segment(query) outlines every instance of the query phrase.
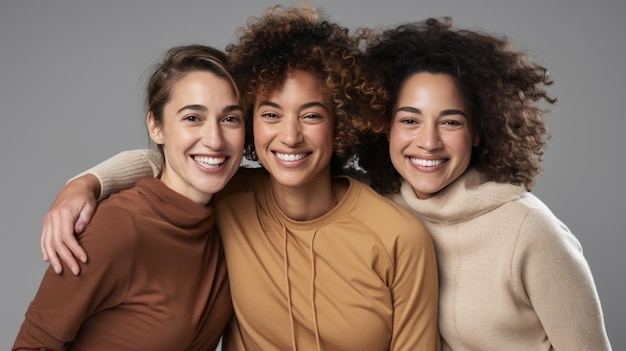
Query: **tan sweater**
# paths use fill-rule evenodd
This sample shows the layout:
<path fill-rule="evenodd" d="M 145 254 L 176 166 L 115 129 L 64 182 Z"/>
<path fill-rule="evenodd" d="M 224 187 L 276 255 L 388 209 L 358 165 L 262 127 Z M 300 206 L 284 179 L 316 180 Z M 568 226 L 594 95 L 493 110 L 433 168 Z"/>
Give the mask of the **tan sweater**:
<path fill-rule="evenodd" d="M 207 350 L 216 348 L 223 329 L 232 315 L 227 274 L 219 236 L 214 227 L 213 208 L 200 205 L 173 191 L 155 178 L 142 179 L 134 188 L 114 195 L 102 202 L 91 221 L 78 239 L 89 255 L 89 262 L 83 265 L 80 276 L 73 276 L 66 268 L 61 276 L 49 268 L 33 301 L 30 305 L 12 350 L 164 350 Z"/>
<path fill-rule="evenodd" d="M 430 237 L 420 222 L 408 211 L 376 193 L 369 187 L 351 178 L 339 178 L 349 183 L 348 191 L 336 207 L 321 217 L 308 221 L 293 221 L 278 209 L 269 185 L 269 175 L 263 168 L 241 170 L 221 194 L 216 206 L 217 224 L 221 231 L 227 259 L 233 302 L 237 319 L 230 334 L 224 340 L 225 350 L 269 351 L 300 350 L 407 350 L 438 350 L 440 339 L 437 328 L 438 292 L 436 261 Z"/>
<path fill-rule="evenodd" d="M 436 261 L 431 239 L 421 223 L 408 211 L 375 193 L 372 189 L 353 179 L 345 178 L 349 185 L 349 191 L 335 209 L 318 219 L 306 222 L 291 221 L 278 210 L 268 187 L 268 175 L 263 169 L 241 169 L 217 202 L 217 215 L 226 253 L 236 316 L 224 344 L 226 350 L 304 350 L 439 350 L 440 339 L 437 328 L 438 292 Z M 94 174 L 102 181 L 102 197 L 131 185 L 139 176 L 149 176 L 158 172 L 161 162 L 144 150 L 134 150 L 121 153 L 86 172 Z"/>
<path fill-rule="evenodd" d="M 419 200 L 408 183 L 403 183 L 400 192 L 393 199 L 411 208 L 423 221 L 431 233 L 436 249 L 440 277 L 440 302 L 439 327 L 443 339 L 442 350 L 559 350 L 570 351 L 574 350 L 597 351 L 611 349 L 606 333 L 599 300 L 589 267 L 583 255 L 579 242 L 540 200 L 519 186 L 485 181 L 480 173 L 472 169 L 433 198 Z"/>

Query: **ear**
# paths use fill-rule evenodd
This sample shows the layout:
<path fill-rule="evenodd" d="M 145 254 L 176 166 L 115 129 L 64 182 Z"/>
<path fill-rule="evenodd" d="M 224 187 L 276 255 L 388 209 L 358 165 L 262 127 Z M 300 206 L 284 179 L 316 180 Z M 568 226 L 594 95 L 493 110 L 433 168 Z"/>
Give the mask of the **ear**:
<path fill-rule="evenodd" d="M 475 147 L 479 145 L 480 143 L 480 135 L 477 131 L 474 135 L 473 140 L 472 146 Z"/>
<path fill-rule="evenodd" d="M 148 112 L 146 119 L 146 121 L 148 128 L 149 134 L 152 141 L 158 145 L 162 145 L 163 143 L 162 127 L 161 124 L 156 121 L 155 117 L 152 112 Z"/>

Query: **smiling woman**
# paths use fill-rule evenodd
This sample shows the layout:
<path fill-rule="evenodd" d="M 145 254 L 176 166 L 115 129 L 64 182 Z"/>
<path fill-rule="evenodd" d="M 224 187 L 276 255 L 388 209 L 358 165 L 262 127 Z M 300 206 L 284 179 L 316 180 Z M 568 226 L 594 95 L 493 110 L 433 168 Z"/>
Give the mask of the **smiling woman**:
<path fill-rule="evenodd" d="M 253 126 L 254 130 L 255 151 L 259 161 L 267 171 L 271 174 L 276 201 L 286 215 L 293 219 L 304 220 L 316 218 L 332 209 L 337 203 L 337 188 L 344 193 L 343 184 L 333 184 L 329 182 L 331 173 L 330 164 L 334 151 L 333 140 L 335 121 L 334 109 L 323 92 L 319 87 L 319 83 L 315 76 L 304 70 L 292 70 L 284 80 L 284 84 L 266 98 L 258 98 L 254 108 Z M 307 189 L 303 194 L 290 200 L 289 191 L 283 187 Z M 298 206 L 289 206 L 288 202 L 299 200 L 305 201 Z"/>
<path fill-rule="evenodd" d="M 439 323 L 443 350 L 610 350 L 599 300 L 591 273 L 578 240 L 544 203 L 530 192 L 540 169 L 544 146 L 548 137 L 544 107 L 555 102 L 545 91 L 550 82 L 546 68 L 534 62 L 524 53 L 513 50 L 507 39 L 483 32 L 453 28 L 450 20 L 429 19 L 423 22 L 404 24 L 386 31 L 368 47 L 368 56 L 377 72 L 382 73 L 389 94 L 388 135 L 382 135 L 361 154 L 360 161 L 372 178 L 372 185 L 412 211 L 430 230 L 436 249 L 440 280 Z"/>
<path fill-rule="evenodd" d="M 242 156 L 242 146 L 244 142 L 243 110 L 234 97 L 230 82 L 210 72 L 198 71 L 189 73 L 183 77 L 175 84 L 161 115 L 151 111 L 148 115 L 148 127 L 151 138 L 157 144 L 165 159 L 161 176 L 161 180 L 189 198 L 204 203 L 208 203 L 212 195 L 222 189 L 238 169 Z"/>
<path fill-rule="evenodd" d="M 148 84 L 147 121 L 150 136 L 164 156 L 164 163 L 160 179 L 149 178 L 141 180 L 132 188 L 116 194 L 101 203 L 97 212 L 78 240 L 90 254 L 90 264 L 84 266 L 81 276 L 57 275 L 49 268 L 31 305 L 12 350 L 48 349 L 53 350 L 150 350 L 165 349 L 206 350 L 215 348 L 232 313 L 232 306 L 222 246 L 214 225 L 214 211 L 209 202 L 215 192 L 221 190 L 235 173 L 241 161 L 245 135 L 244 115 L 239 102 L 239 91 L 233 80 L 225 54 L 210 47 L 193 45 L 172 48 L 156 68 Z"/>
<path fill-rule="evenodd" d="M 473 146 L 477 146 L 480 138 L 473 125 L 468 105 L 457 87 L 453 77 L 445 74 L 435 74 L 424 72 L 412 75 L 404 83 L 397 100 L 390 126 L 389 139 L 391 160 L 395 168 L 405 180 L 411 183 L 417 196 L 422 199 L 431 197 L 464 173 L 470 163 Z"/>

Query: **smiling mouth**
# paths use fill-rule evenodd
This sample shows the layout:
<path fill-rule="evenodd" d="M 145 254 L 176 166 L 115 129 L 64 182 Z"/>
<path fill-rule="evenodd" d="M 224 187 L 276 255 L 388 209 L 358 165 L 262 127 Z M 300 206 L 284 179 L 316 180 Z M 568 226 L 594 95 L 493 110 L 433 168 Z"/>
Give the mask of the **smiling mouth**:
<path fill-rule="evenodd" d="M 447 162 L 447 159 L 443 159 L 431 160 L 409 157 L 410 162 L 416 165 L 424 167 L 435 167 Z"/>
<path fill-rule="evenodd" d="M 206 168 L 216 168 L 220 166 L 225 162 L 226 158 L 224 157 L 214 157 L 198 156 L 194 156 L 193 159 L 199 164 Z"/>
<path fill-rule="evenodd" d="M 276 157 L 283 161 L 292 162 L 300 160 L 306 157 L 309 154 L 304 153 L 296 154 L 287 154 L 283 153 L 275 152 Z"/>

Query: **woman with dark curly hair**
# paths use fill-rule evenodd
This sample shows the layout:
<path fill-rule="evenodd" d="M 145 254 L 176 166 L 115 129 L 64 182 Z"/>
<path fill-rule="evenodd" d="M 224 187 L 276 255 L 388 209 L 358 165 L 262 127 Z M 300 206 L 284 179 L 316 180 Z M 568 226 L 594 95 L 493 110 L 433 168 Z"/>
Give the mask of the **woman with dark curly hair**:
<path fill-rule="evenodd" d="M 247 28 L 241 30 L 239 43 L 227 47 L 242 91 L 244 108 L 252 121 L 245 155 L 260 162 L 262 168 L 242 168 L 215 201 L 217 220 L 225 250 L 235 316 L 223 342 L 227 350 L 439 350 L 440 338 L 437 328 L 438 294 L 437 271 L 433 244 L 423 225 L 407 209 L 380 195 L 358 180 L 344 175 L 359 143 L 359 135 L 375 128 L 368 122 L 384 112 L 379 94 L 385 91 L 365 73 L 359 46 L 369 35 L 365 30 L 352 34 L 345 28 L 325 20 L 306 3 L 302 8 L 272 7 L 263 17 L 249 19 Z M 124 162 L 92 172 L 105 181 L 101 197 L 109 193 L 111 178 L 126 164 L 134 175 L 116 176 L 125 181 L 152 174 L 145 158 L 127 155 Z M 81 210 L 82 206 L 63 206 L 77 199 L 84 199 L 93 189 L 84 192 L 79 184 L 74 187 L 80 195 L 72 197 L 72 181 L 60 196 L 74 199 L 55 203 L 51 217 L 67 208 Z M 58 249 L 52 236 L 59 236 L 72 248 L 71 236 L 52 229 L 43 245 L 53 260 Z M 149 174 L 137 174 L 138 164 L 144 164 Z M 74 223 L 74 217 L 60 222 Z"/>
<path fill-rule="evenodd" d="M 544 117 L 547 106 L 555 102 L 544 89 L 551 84 L 546 68 L 531 61 L 525 53 L 513 50 L 507 38 L 476 31 L 452 29 L 450 18 L 401 25 L 386 31 L 366 49 L 368 56 L 390 93 L 387 120 L 375 122 L 389 124 L 388 134 L 365 146 L 360 153 L 359 163 L 368 171 L 373 187 L 411 209 L 425 224 L 433 237 L 438 261 L 440 285 L 439 329 L 442 335 L 442 350 L 606 350 L 610 348 L 593 279 L 579 242 L 543 203 L 530 192 L 537 176 L 548 135 Z"/>

